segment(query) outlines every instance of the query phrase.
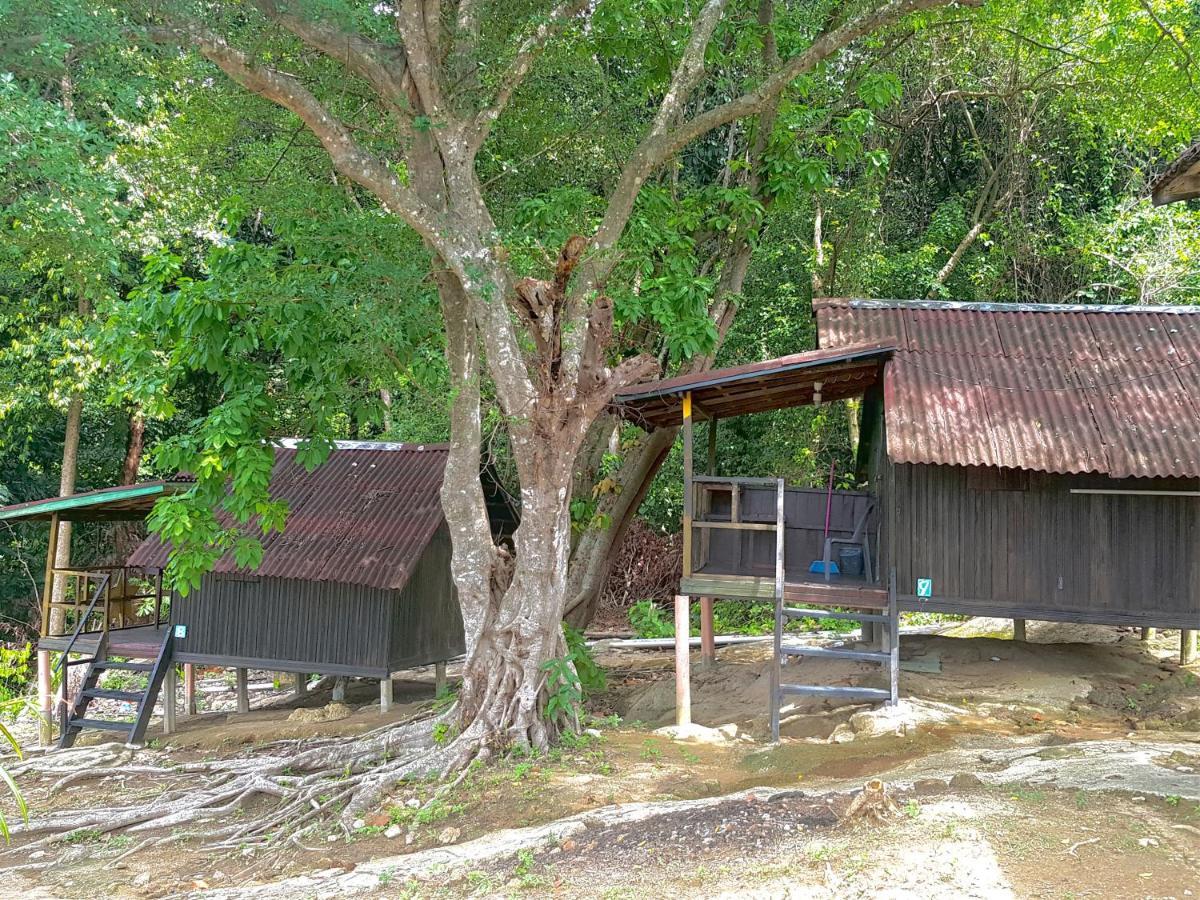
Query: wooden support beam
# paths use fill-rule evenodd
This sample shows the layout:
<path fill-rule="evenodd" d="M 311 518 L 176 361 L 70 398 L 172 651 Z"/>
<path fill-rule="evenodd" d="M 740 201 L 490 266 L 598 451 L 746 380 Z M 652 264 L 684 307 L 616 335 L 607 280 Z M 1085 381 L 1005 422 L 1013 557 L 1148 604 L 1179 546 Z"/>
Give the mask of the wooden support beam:
<path fill-rule="evenodd" d="M 1180 665 L 1189 665 L 1195 661 L 1197 652 L 1197 631 L 1189 629 L 1185 629 L 1180 631 Z"/>
<path fill-rule="evenodd" d="M 393 682 L 390 675 L 380 680 L 380 710 L 381 714 L 385 714 L 391 711 L 393 703 Z"/>
<path fill-rule="evenodd" d="M 162 686 L 163 716 L 163 735 L 172 735 L 176 730 L 176 696 L 178 679 L 176 665 L 168 664 Z"/>
<path fill-rule="evenodd" d="M 1156 628 L 1152 627 L 1141 627 L 1140 640 L 1145 642 L 1154 640 L 1156 633 Z"/>
<path fill-rule="evenodd" d="M 240 667 L 235 670 L 237 705 L 237 712 L 241 714 L 248 713 L 250 708 L 249 704 L 248 683 L 248 671 L 245 667 Z"/>
<path fill-rule="evenodd" d="M 184 665 L 184 682 L 185 714 L 188 716 L 197 716 L 198 710 L 196 692 L 196 680 L 194 664 L 188 663 Z"/>
<path fill-rule="evenodd" d="M 690 637 L 689 630 L 690 624 L 689 597 L 685 595 L 677 595 L 675 599 L 675 658 L 676 680 L 676 725 L 691 725 L 690 656 Z"/>
<path fill-rule="evenodd" d="M 1026 641 L 1026 619 L 1013 619 L 1013 640 L 1024 642 Z"/>
<path fill-rule="evenodd" d="M 332 702 L 341 703 L 345 701 L 346 681 L 348 680 L 343 676 L 339 676 L 335 678 L 332 690 Z"/>
<path fill-rule="evenodd" d="M 705 666 L 716 665 L 716 651 L 714 627 L 714 598 L 705 596 L 700 598 L 701 654 L 701 663 Z"/>
<path fill-rule="evenodd" d="M 692 547 L 693 535 L 692 522 L 694 517 L 693 446 L 692 396 L 689 391 L 683 398 L 683 464 L 684 486 L 682 569 L 684 577 L 688 577 L 693 573 L 692 562 Z"/>
<path fill-rule="evenodd" d="M 53 690 L 52 662 L 49 651 L 38 651 L 38 684 L 39 708 L 42 720 L 39 724 L 40 743 L 44 746 L 50 746 L 53 741 L 53 729 L 55 700 Z M 42 593 L 42 601 L 40 635 L 44 637 L 49 635 L 52 604 L 54 597 L 54 561 L 57 553 L 59 526 L 58 514 L 53 514 L 50 521 L 50 531 Z"/>
<path fill-rule="evenodd" d="M 293 693 L 296 698 L 302 698 L 308 695 L 308 673 L 294 673 L 294 689 Z"/>
<path fill-rule="evenodd" d="M 439 661 L 435 663 L 435 697 L 440 697 L 444 695 L 447 686 L 446 679 L 446 661 Z"/>

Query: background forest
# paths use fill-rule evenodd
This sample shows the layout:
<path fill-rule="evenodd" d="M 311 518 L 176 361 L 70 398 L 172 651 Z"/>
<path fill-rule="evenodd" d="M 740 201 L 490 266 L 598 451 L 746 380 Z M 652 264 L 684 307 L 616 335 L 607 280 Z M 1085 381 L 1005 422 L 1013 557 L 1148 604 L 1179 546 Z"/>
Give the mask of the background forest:
<path fill-rule="evenodd" d="M 328 155 L 291 114 L 234 85 L 193 52 L 120 40 L 122 16 L 69 3 L 0 1 L 0 227 L 0 502 L 12 502 L 219 465 L 221 455 L 266 435 L 444 441 L 449 428 L 442 326 L 427 254 L 418 236 L 332 169 Z M 813 295 L 1035 302 L 1176 304 L 1200 302 L 1200 208 L 1183 203 L 1155 210 L 1146 198 L 1148 182 L 1196 135 L 1200 118 L 1200 6 L 1181 0 L 1082 0 L 1070 3 L 998 1 L 893 28 L 796 81 L 758 148 L 746 122 L 734 122 L 694 142 L 640 193 L 611 284 L 620 346 L 650 349 L 671 373 L 701 354 L 724 366 L 813 347 Z M 552 41 L 484 145 L 478 163 L 506 248 L 527 272 L 546 267 L 569 234 L 590 230 L 646 116 L 645 102 L 668 79 L 695 4 L 673 0 L 603 0 L 589 26 Z M 853 411 L 839 405 L 732 421 L 723 427 L 723 466 L 742 475 L 784 474 L 796 482 L 822 483 L 831 466 L 849 473 Z M 36 525 L 0 528 L 0 637 L 20 641 L 30 636 L 47 533 Z M 603 488 L 633 435 L 623 437 L 578 483 L 571 511 L 579 536 L 612 527 Z M 677 528 L 681 502 L 677 446 L 642 501 L 635 536 Z M 722 323 L 707 316 L 733 239 L 747 244 L 746 269 Z M 368 140 L 376 123 L 366 98 L 328 72 L 344 120 Z M 733 31 L 709 64 L 731 87 L 756 48 L 737 46 Z M 75 562 L 98 563 L 112 552 L 112 535 L 80 528 L 73 541 Z M 485 433 L 492 463 L 512 481 L 504 423 L 492 402 Z M 510 27 L 536 20 L 537 3 L 515 3 Z M 268 472 L 250 456 L 234 477 L 262 481 Z M 78 441 L 74 478 L 64 479 L 64 448 Z M 252 541 L 234 548 L 253 561 Z"/>

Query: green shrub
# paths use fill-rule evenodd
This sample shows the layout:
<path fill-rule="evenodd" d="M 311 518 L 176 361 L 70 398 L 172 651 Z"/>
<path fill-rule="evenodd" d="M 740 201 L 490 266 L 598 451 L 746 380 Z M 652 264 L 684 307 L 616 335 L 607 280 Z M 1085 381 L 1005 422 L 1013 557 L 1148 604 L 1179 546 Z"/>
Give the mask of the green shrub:
<path fill-rule="evenodd" d="M 674 623 L 667 618 L 659 606 L 652 600 L 647 599 L 636 602 L 628 609 L 628 617 L 631 626 L 639 638 L 665 638 L 674 636 Z"/>

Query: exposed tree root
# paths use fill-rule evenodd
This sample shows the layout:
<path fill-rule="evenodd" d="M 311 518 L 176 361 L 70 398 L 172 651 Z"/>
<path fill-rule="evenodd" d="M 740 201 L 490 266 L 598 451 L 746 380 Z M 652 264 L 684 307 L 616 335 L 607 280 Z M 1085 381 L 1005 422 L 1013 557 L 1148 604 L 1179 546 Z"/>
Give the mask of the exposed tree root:
<path fill-rule="evenodd" d="M 298 839 L 303 832 L 337 816 L 343 828 L 376 805 L 384 794 L 406 779 L 439 776 L 444 777 L 488 752 L 466 733 L 442 746 L 434 739 L 436 725 L 453 720 L 454 710 L 438 716 L 391 724 L 351 739 L 321 739 L 299 743 L 281 742 L 242 758 L 198 763 L 128 766 L 134 751 L 117 745 L 72 749 L 31 759 L 16 767 L 17 778 L 61 775 L 50 793 L 80 785 L 87 780 L 126 776 L 165 784 L 162 792 L 150 799 L 134 801 L 126 805 L 66 810 L 37 818 L 13 828 L 14 834 L 47 835 L 38 844 L 62 841 L 84 832 L 173 830 L 167 841 L 182 833 L 208 840 L 215 848 L 260 845 Z M 249 809 L 252 801 L 278 800 L 252 815 L 234 816 Z M 439 789 L 437 798 L 460 781 L 465 769 L 456 781 Z"/>

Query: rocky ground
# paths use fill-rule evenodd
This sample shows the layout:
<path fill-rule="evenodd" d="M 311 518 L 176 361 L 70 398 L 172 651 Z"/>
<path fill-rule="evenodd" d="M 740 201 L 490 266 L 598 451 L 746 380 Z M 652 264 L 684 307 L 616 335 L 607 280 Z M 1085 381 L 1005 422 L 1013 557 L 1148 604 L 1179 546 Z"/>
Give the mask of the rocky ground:
<path fill-rule="evenodd" d="M 431 803 L 435 785 L 413 784 L 393 792 L 349 833 L 329 824 L 284 847 L 213 851 L 186 832 L 87 834 L 66 843 L 17 838 L 2 858 L 7 895 L 42 897 L 282 897 L 623 896 L 984 897 L 1200 897 L 1200 671 L 1181 669 L 1169 659 L 1171 632 L 1149 646 L 1127 630 L 1031 625 L 1028 644 L 1005 639 L 1002 624 L 976 620 L 956 629 L 963 637 L 905 636 L 901 710 L 811 704 L 790 709 L 778 747 L 763 742 L 768 670 L 764 644 L 723 649 L 717 667 L 696 670 L 692 701 L 699 726 L 681 741 L 664 728 L 674 707 L 669 652 L 599 647 L 611 689 L 592 700 L 593 732 L 547 757 L 509 759 L 470 776 L 455 791 Z M 299 701 L 262 676 L 258 709 L 245 716 L 219 710 L 226 699 L 217 675 L 206 678 L 213 706 L 137 757 L 161 765 L 260 753 L 268 743 L 366 731 L 381 722 L 373 683 L 351 683 L 344 706 L 330 707 L 328 684 Z M 35 817 L 73 804 L 99 804 L 133 796 L 152 802 L 161 785 L 132 771 L 114 770 L 101 781 L 53 790 L 57 777 L 23 782 Z M 842 820 L 855 794 L 872 776 L 885 779 L 897 809 L 883 824 Z M 395 718 L 405 718 L 432 704 L 432 672 L 413 672 L 397 683 Z M 819 683 L 872 683 L 873 667 L 808 660 L 803 677 Z"/>

